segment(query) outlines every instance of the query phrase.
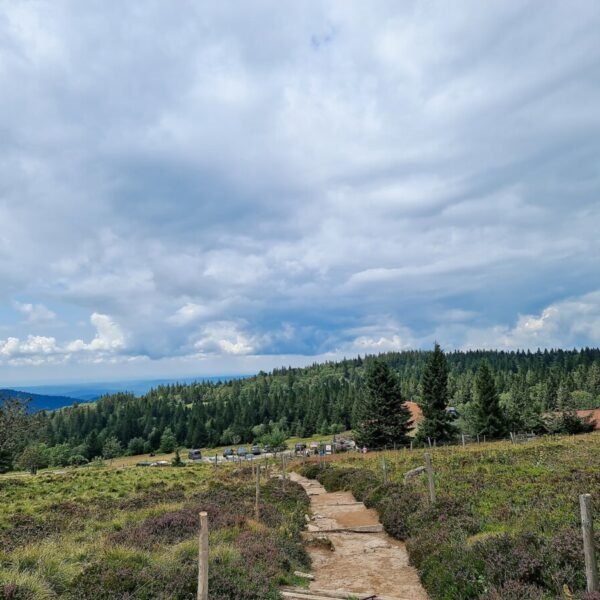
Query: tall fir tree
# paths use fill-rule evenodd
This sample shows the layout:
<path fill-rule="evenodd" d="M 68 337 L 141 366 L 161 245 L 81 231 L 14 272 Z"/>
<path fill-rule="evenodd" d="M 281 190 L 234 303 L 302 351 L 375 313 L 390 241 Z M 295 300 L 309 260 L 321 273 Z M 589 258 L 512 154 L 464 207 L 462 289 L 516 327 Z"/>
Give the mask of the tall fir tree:
<path fill-rule="evenodd" d="M 484 435 L 489 438 L 493 439 L 500 438 L 506 435 L 507 431 L 507 423 L 499 402 L 499 397 L 497 392 L 493 374 L 487 361 L 483 361 L 478 369 L 475 381 L 475 392 L 470 413 L 469 423 L 469 427 L 472 432 L 477 435 Z"/>
<path fill-rule="evenodd" d="M 408 440 L 407 434 L 411 428 L 411 414 L 402 397 L 399 381 L 394 373 L 386 362 L 380 359 L 373 359 L 369 364 L 366 375 L 366 387 L 365 394 L 357 408 L 357 415 L 356 440 L 359 445 L 374 448 L 380 448 L 397 444 L 405 444 Z"/>
<path fill-rule="evenodd" d="M 417 440 L 422 443 L 427 443 L 431 441 L 444 442 L 453 440 L 457 433 L 457 428 L 453 422 L 454 417 L 447 412 L 449 395 L 448 388 L 448 379 L 449 369 L 445 355 L 437 342 L 425 368 L 422 379 L 422 398 L 421 407 L 423 414 L 423 420 L 418 427 Z"/>

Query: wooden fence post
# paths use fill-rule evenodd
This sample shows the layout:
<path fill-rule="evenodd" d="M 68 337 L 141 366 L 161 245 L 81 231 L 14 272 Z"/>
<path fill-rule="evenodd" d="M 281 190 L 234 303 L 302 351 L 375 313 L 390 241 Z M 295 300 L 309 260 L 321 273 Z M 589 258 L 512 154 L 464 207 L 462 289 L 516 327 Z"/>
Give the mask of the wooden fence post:
<path fill-rule="evenodd" d="M 207 512 L 200 512 L 200 525 L 199 548 L 199 564 L 198 581 L 197 600 L 208 600 L 208 519 Z"/>
<path fill-rule="evenodd" d="M 436 495 L 434 482 L 433 475 L 433 471 L 431 457 L 430 453 L 425 453 L 426 468 L 428 477 L 429 489 L 430 495 L 430 499 L 432 506 L 436 501 Z"/>
<path fill-rule="evenodd" d="M 581 518 L 584 548 L 586 577 L 587 581 L 587 592 L 595 592 L 599 591 L 598 576 L 595 554 L 595 546 L 593 528 L 593 519 L 591 499 L 591 494 L 584 494 L 580 495 L 580 502 Z"/>
<path fill-rule="evenodd" d="M 465 446 L 465 436 L 466 435 L 462 434 L 462 445 L 464 449 Z"/>
<path fill-rule="evenodd" d="M 387 485 L 387 472 L 386 465 L 385 456 L 382 456 L 382 463 L 383 475 L 383 479 L 384 485 Z"/>
<path fill-rule="evenodd" d="M 283 488 L 284 493 L 286 489 L 286 468 L 285 457 L 283 453 L 282 456 L 282 468 Z"/>
<path fill-rule="evenodd" d="M 260 510 L 259 506 L 260 496 L 260 468 L 257 464 L 256 471 L 256 496 L 255 503 L 256 501 L 255 508 L 255 517 L 257 521 L 260 519 Z"/>

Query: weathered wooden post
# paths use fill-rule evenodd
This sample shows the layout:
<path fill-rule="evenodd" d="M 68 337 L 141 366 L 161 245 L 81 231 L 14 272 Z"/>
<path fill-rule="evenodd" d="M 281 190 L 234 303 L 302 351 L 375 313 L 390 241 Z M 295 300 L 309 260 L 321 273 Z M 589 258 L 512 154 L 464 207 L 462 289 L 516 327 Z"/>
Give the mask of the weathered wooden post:
<path fill-rule="evenodd" d="M 466 435 L 462 434 L 462 445 L 464 449 L 465 446 L 465 436 Z"/>
<path fill-rule="evenodd" d="M 256 472 L 256 476 L 255 509 L 255 517 L 257 521 L 260 519 L 260 509 L 259 505 L 260 497 L 260 468 L 257 464 Z"/>
<path fill-rule="evenodd" d="M 428 476 L 429 489 L 430 495 L 430 499 L 432 506 L 436 501 L 436 495 L 434 482 L 433 475 L 433 471 L 431 457 L 430 453 L 425 453 L 426 468 Z"/>
<path fill-rule="evenodd" d="M 384 485 L 387 485 L 387 472 L 386 465 L 385 456 L 382 456 L 382 461 L 383 479 Z"/>
<path fill-rule="evenodd" d="M 200 515 L 199 555 L 198 587 L 197 594 L 197 600 L 208 600 L 208 519 L 207 512 L 202 511 Z"/>
<path fill-rule="evenodd" d="M 410 450 L 412 453 L 413 447 L 413 440 L 411 440 L 410 445 Z"/>
<path fill-rule="evenodd" d="M 587 592 L 599 592 L 598 574 L 595 556 L 595 546 L 593 528 L 593 519 L 591 498 L 591 494 L 583 494 L 579 496 L 584 549 L 586 577 L 587 581 Z"/>
<path fill-rule="evenodd" d="M 286 489 L 286 464 L 285 457 L 282 453 L 282 470 L 283 488 L 284 493 Z"/>

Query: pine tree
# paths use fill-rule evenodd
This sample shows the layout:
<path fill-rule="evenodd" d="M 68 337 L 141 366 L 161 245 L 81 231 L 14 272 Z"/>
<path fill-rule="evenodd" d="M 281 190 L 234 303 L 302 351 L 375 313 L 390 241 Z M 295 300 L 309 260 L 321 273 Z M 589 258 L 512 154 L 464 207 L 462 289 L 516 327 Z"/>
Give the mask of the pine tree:
<path fill-rule="evenodd" d="M 438 442 L 451 441 L 456 435 L 457 430 L 453 422 L 453 416 L 446 411 L 449 397 L 448 388 L 448 375 L 449 371 L 445 355 L 437 342 L 422 375 L 422 399 L 421 406 L 424 418 L 420 424 L 417 434 L 417 440 L 422 443 L 437 441 Z"/>
<path fill-rule="evenodd" d="M 477 435 L 484 435 L 491 439 L 498 438 L 505 436 L 507 431 L 507 424 L 499 403 L 499 398 L 491 370 L 487 361 L 483 361 L 478 370 L 475 382 L 475 397 L 472 403 L 472 409 L 470 421 L 470 427 L 473 433 Z"/>
<path fill-rule="evenodd" d="M 411 414 L 402 397 L 399 383 L 396 376 L 385 361 L 378 359 L 373 359 L 369 364 L 366 375 L 366 391 L 357 408 L 357 415 L 356 440 L 359 445 L 377 448 L 407 443 L 407 434 L 411 427 Z"/>

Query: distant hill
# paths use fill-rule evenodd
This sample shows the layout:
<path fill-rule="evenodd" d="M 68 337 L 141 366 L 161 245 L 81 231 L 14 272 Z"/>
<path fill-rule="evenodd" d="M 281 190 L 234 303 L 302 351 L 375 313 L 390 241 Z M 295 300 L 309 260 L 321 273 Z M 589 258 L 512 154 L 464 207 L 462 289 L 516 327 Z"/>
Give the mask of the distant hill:
<path fill-rule="evenodd" d="M 28 398 L 32 399 L 31 406 L 33 411 L 57 409 L 77 403 L 93 402 L 104 396 L 122 393 L 129 393 L 139 397 L 160 386 L 174 384 L 181 384 L 198 382 L 211 383 L 227 382 L 236 379 L 244 379 L 247 375 L 222 375 L 218 376 L 177 378 L 169 379 L 135 380 L 104 382 L 88 382 L 26 386 L 18 391 L 11 389 L 0 389 L 0 401 L 7 397 Z"/>
<path fill-rule="evenodd" d="M 5 400 L 15 398 L 23 400 L 30 399 L 30 409 L 35 412 L 42 410 L 53 410 L 67 406 L 73 405 L 75 403 L 80 402 L 78 399 L 66 396 L 36 394 L 27 392 L 9 389 L 0 389 L 0 404 Z"/>
<path fill-rule="evenodd" d="M 18 387 L 29 394 L 35 394 L 45 396 L 58 396 L 71 398 L 71 404 L 74 400 L 86 402 L 94 401 L 103 396 L 122 393 L 129 393 L 139 397 L 160 386 L 165 385 L 201 382 L 210 382 L 214 383 L 230 381 L 236 379 L 243 379 L 249 375 L 220 375 L 216 376 L 190 377 L 165 378 L 161 379 L 90 382 L 39 385 Z"/>

